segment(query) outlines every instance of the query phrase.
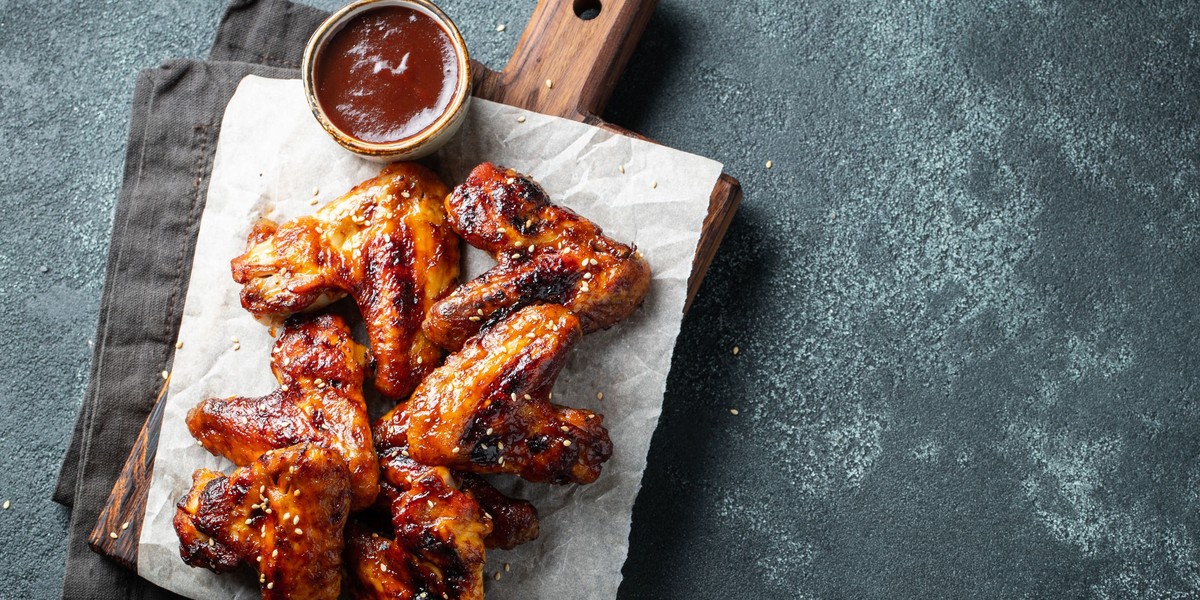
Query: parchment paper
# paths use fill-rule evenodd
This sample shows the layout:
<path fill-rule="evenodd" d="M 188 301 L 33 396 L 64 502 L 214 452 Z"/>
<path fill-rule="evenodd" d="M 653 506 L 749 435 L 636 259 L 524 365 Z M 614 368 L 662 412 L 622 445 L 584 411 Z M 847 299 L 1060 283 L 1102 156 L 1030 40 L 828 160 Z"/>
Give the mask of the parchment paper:
<path fill-rule="evenodd" d="M 542 523 L 540 539 L 512 551 L 490 551 L 486 592 L 490 599 L 578 598 L 610 599 L 616 595 L 627 550 L 632 507 L 641 482 L 649 444 L 659 416 L 674 344 L 679 330 L 692 261 L 711 193 L 722 167 L 711 160 L 604 131 L 588 125 L 475 99 L 460 134 L 438 154 L 439 172 L 450 186 L 459 184 L 474 165 L 487 160 L 528 173 L 543 185 L 554 200 L 597 222 L 615 239 L 636 243 L 653 267 L 653 287 L 642 309 L 610 330 L 585 336 L 571 356 L 554 390 L 556 402 L 602 412 L 614 445 L 614 454 L 596 483 L 585 486 L 534 485 L 506 477 L 492 478 L 499 488 L 536 504 Z M 250 226 L 261 215 L 281 221 L 315 211 L 314 196 L 323 205 L 378 172 L 381 165 L 358 159 L 338 147 L 312 119 L 298 80 L 277 80 L 245 77 L 226 109 L 198 240 L 171 381 L 139 548 L 138 574 L 160 586 L 192 598 L 258 598 L 258 585 L 249 573 L 218 575 L 182 563 L 171 521 L 176 501 L 189 489 L 193 470 L 204 467 L 230 472 L 234 466 L 202 450 L 189 435 L 184 420 L 187 410 L 205 397 L 266 394 L 277 386 L 269 371 L 270 336 L 267 328 L 241 308 L 228 261 L 243 251 Z M 491 266 L 491 258 L 465 245 L 464 273 L 471 277 Z M 512 566 L 497 582 L 491 576 L 507 562 Z"/>

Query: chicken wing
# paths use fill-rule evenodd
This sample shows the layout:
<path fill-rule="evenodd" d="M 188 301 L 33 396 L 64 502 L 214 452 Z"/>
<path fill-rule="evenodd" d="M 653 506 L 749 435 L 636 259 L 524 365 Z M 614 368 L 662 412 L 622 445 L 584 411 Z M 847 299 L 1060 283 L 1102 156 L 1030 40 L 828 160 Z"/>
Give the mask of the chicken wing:
<path fill-rule="evenodd" d="M 548 303 L 565 305 L 577 315 L 586 333 L 606 328 L 627 317 L 640 305 L 650 288 L 650 266 L 634 248 L 604 236 L 600 227 L 568 209 L 550 203 L 545 191 L 529 177 L 485 162 L 474 169 L 464 184 L 458 186 L 445 202 L 450 224 L 469 244 L 492 253 L 498 262 L 497 266 L 459 288 L 432 306 L 423 324 L 425 334 L 437 344 L 454 351 L 484 327 L 529 304 Z"/>
<path fill-rule="evenodd" d="M 451 288 L 459 274 L 459 241 L 446 221 L 443 202 L 449 190 L 434 173 L 414 163 L 397 163 L 384 168 L 382 172 L 313 214 L 280 225 L 267 220 L 258 221 L 250 234 L 248 251 L 231 261 L 234 280 L 243 285 L 241 301 L 244 308 L 259 316 L 286 315 L 312 308 L 344 294 L 352 295 L 362 313 L 370 340 L 378 390 L 392 399 L 405 398 L 441 358 L 441 351 L 422 334 L 421 323 L 428 308 Z"/>
<path fill-rule="evenodd" d="M 473 473 L 513 473 L 533 482 L 590 483 L 599 476 L 602 464 L 611 456 L 612 448 L 601 414 L 550 404 L 551 390 L 570 348 L 583 335 L 579 320 L 564 306 L 548 304 L 524 307 L 471 340 L 424 380 L 407 403 L 401 405 L 377 422 L 373 431 L 379 451 L 405 446 L 411 457 L 422 464 L 441 465 Z"/>
<path fill-rule="evenodd" d="M 258 571 L 263 599 L 337 599 L 339 591 L 343 548 L 343 532 L 348 515 L 350 495 L 350 477 L 342 458 L 335 452 L 311 443 L 266 453 L 257 460 L 227 476 L 204 469 L 195 472 L 191 491 L 178 503 L 173 524 L 181 543 L 181 555 L 185 563 L 219 572 L 231 571 L 242 561 Z"/>
<path fill-rule="evenodd" d="M 470 495 L 460 490 L 450 470 L 446 468 L 421 465 L 394 452 L 390 460 L 385 460 L 383 494 L 389 507 L 395 537 L 390 539 L 360 528 L 352 528 L 348 536 L 347 569 L 351 576 L 351 588 L 356 598 L 383 599 L 408 599 L 424 597 L 469 600 L 482 599 L 486 540 L 493 528 L 492 519 Z"/>
<path fill-rule="evenodd" d="M 379 464 L 372 442 L 369 419 L 363 393 L 365 349 L 353 340 L 350 329 L 340 317 L 333 315 L 289 319 L 271 354 L 272 370 L 280 384 L 279 388 L 264 397 L 236 397 L 206 399 L 190 410 L 187 417 L 188 429 L 204 448 L 239 465 L 247 465 L 268 451 L 304 442 L 319 442 L 339 452 L 348 464 L 352 483 L 352 508 L 356 510 L 370 506 L 378 493 Z"/>
<path fill-rule="evenodd" d="M 528 501 L 507 497 L 482 477 L 471 473 L 453 472 L 459 488 L 474 499 L 492 519 L 493 527 L 491 533 L 484 540 L 487 548 L 512 549 L 519 545 L 536 539 L 540 532 L 540 525 L 536 508 Z M 386 511 L 390 510 L 391 502 L 395 490 L 403 488 L 420 470 L 430 468 L 414 461 L 409 455 L 407 438 L 408 414 L 402 405 L 381 421 L 379 426 L 386 429 L 390 446 L 380 454 L 381 468 L 384 492 L 380 497 Z"/>

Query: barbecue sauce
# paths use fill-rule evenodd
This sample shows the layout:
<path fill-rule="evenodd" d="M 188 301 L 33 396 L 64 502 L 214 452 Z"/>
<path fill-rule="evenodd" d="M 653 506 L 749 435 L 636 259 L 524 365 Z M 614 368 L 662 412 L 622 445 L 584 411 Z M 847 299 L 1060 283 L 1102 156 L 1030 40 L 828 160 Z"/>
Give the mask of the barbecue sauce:
<path fill-rule="evenodd" d="M 333 35 L 318 57 L 315 66 L 315 88 L 317 99 L 328 119 L 345 134 L 362 141 L 381 144 L 401 141 L 417 134 L 432 124 L 447 111 L 455 97 L 459 76 L 458 56 L 450 35 L 433 17 L 419 10 L 403 6 L 385 6 L 361 12 Z"/>

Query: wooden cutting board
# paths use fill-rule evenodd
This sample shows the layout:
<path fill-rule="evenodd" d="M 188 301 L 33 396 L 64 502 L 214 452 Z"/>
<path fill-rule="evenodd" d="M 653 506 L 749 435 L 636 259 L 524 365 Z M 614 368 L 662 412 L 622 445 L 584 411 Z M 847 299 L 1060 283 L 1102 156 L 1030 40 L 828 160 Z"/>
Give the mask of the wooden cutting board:
<path fill-rule="evenodd" d="M 499 73 L 473 62 L 474 96 L 485 99 L 583 122 L 632 137 L 646 138 L 607 123 L 599 117 L 657 4 L 657 0 L 540 0 L 507 66 Z M 167 381 L 150 413 L 88 540 L 92 549 L 136 571 L 138 544 L 162 418 Z M 741 200 L 740 183 L 723 173 L 710 197 L 710 204 L 689 281 L 687 306 L 692 301 Z"/>

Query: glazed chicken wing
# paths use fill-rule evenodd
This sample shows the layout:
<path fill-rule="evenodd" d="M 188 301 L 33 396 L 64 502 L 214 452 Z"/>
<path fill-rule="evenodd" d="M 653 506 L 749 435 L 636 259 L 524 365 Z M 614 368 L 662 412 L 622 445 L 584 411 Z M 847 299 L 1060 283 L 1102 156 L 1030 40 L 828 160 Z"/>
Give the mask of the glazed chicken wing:
<path fill-rule="evenodd" d="M 272 370 L 280 384 L 279 388 L 264 397 L 236 397 L 206 399 L 190 410 L 187 417 L 188 429 L 204 448 L 239 465 L 247 465 L 268 451 L 304 442 L 319 442 L 339 452 L 348 463 L 352 484 L 352 508 L 356 510 L 370 506 L 378 492 L 379 464 L 372 442 L 369 419 L 363 393 L 365 349 L 352 339 L 350 329 L 339 316 L 321 315 L 314 317 L 296 317 L 288 321 L 271 354 Z"/>
<path fill-rule="evenodd" d="M 173 524 L 181 543 L 181 556 L 188 565 L 223 572 L 232 570 L 241 562 L 258 570 L 263 599 L 333 600 L 338 597 L 341 574 L 344 528 L 349 511 L 350 478 L 343 459 L 335 452 L 310 443 L 266 453 L 248 466 L 241 467 L 228 477 L 202 468 L 194 473 L 192 490 L 178 503 Z"/>
<path fill-rule="evenodd" d="M 583 333 L 578 319 L 565 307 L 547 304 L 523 308 L 471 340 L 426 378 L 408 402 L 383 417 L 373 429 L 379 451 L 407 445 L 407 451 L 417 462 L 476 473 L 512 473 L 534 482 L 590 483 L 599 476 L 602 464 L 611 456 L 612 446 L 598 413 L 550 404 L 551 389 L 570 349 Z"/>
<path fill-rule="evenodd" d="M 426 597 L 460 600 L 481 600 L 483 596 L 483 573 L 486 539 L 493 529 L 492 519 L 472 496 L 461 490 L 448 468 L 421 465 L 395 452 L 385 460 L 383 494 L 390 512 L 395 537 L 386 537 L 352 526 L 347 539 L 348 546 L 346 560 L 354 597 L 368 599 L 409 599 Z"/>
<path fill-rule="evenodd" d="M 442 353 L 421 333 L 421 323 L 428 308 L 448 291 L 457 278 L 459 266 L 458 240 L 446 221 L 443 203 L 449 189 L 430 171 L 414 163 L 399 163 L 387 166 L 378 176 L 360 184 L 347 194 L 313 214 L 280 225 L 267 220 L 258 221 L 250 234 L 248 251 L 232 261 L 233 278 L 242 285 L 241 302 L 246 309 L 259 316 L 286 315 L 316 307 L 344 293 L 353 296 L 366 322 L 379 392 L 391 398 L 405 398 L 440 359 Z"/>
<path fill-rule="evenodd" d="M 548 303 L 565 305 L 577 315 L 586 333 L 606 328 L 629 316 L 641 303 L 649 289 L 651 277 L 648 264 L 634 248 L 607 238 L 596 224 L 567 209 L 551 203 L 542 187 L 525 175 L 487 163 L 476 166 L 464 184 L 458 186 L 445 202 L 450 225 L 470 244 L 493 254 L 498 263 L 494 268 L 462 286 L 431 307 L 423 326 L 426 336 L 447 349 L 455 350 L 482 328 L 530 304 Z"/>
<path fill-rule="evenodd" d="M 454 477 L 460 489 L 474 499 L 491 518 L 493 526 L 491 532 L 484 541 L 487 548 L 511 549 L 537 538 L 540 532 L 540 525 L 536 509 L 530 502 L 505 496 L 482 477 L 471 473 L 453 472 Z M 422 470 L 431 468 L 414 461 L 409 454 L 407 437 L 408 413 L 403 404 L 379 422 L 380 431 L 386 431 L 390 446 L 380 454 L 383 489 L 380 499 L 385 506 L 385 510 L 390 510 L 395 491 L 402 488 Z"/>

